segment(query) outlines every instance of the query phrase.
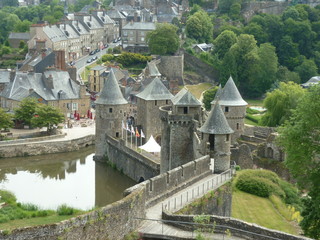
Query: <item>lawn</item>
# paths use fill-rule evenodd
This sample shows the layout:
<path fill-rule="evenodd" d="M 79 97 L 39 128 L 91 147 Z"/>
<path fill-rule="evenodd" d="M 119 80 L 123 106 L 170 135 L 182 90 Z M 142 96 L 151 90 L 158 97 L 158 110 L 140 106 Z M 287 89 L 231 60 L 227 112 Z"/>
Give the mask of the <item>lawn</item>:
<path fill-rule="evenodd" d="M 78 215 L 81 215 L 79 214 L 70 216 L 67 216 L 51 215 L 53 216 L 40 217 L 24 219 L 11 220 L 11 221 L 4 223 L 0 223 L 0 230 L 9 230 L 9 231 L 14 229 L 19 228 L 31 226 L 42 225 L 55 223 L 60 222 L 64 220 L 69 219 Z"/>
<path fill-rule="evenodd" d="M 237 218 L 250 223 L 255 223 L 264 227 L 281 231 L 289 233 L 294 235 L 298 235 L 298 229 L 295 228 L 293 224 L 286 220 L 277 210 L 272 203 L 268 198 L 263 198 L 250 194 L 238 190 L 234 190 L 232 196 L 232 217 Z"/>
<path fill-rule="evenodd" d="M 265 99 L 245 99 L 245 101 L 249 104 L 247 105 L 254 106 L 263 106 L 263 100 Z"/>
<path fill-rule="evenodd" d="M 193 85 L 186 85 L 185 87 L 198 99 L 200 99 L 202 92 L 203 92 L 211 88 L 212 86 L 212 84 L 210 83 L 199 83 L 201 84 Z"/>

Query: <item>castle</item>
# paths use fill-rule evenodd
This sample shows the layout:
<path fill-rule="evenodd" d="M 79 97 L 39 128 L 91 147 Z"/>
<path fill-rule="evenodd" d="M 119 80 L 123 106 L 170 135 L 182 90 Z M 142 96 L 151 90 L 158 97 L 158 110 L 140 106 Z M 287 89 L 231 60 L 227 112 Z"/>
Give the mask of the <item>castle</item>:
<path fill-rule="evenodd" d="M 202 104 L 185 87 L 173 96 L 159 78 L 155 77 L 137 96 L 137 110 L 136 119 L 129 115 L 129 104 L 122 94 L 113 72 L 111 71 L 96 103 L 96 160 L 102 160 L 106 158 L 113 163 L 126 174 L 138 182 L 183 165 L 198 158 L 209 155 L 215 173 L 220 173 L 230 168 L 230 162 L 231 148 L 237 145 L 237 138 L 243 133 L 246 108 L 247 103 L 242 98 L 231 76 L 224 87 L 220 87 L 212 103 L 212 108 L 209 114 L 202 108 Z M 148 161 L 142 154 L 132 149 L 125 139 L 127 135 L 123 133 L 123 124 L 129 118 L 133 121 L 129 122 L 138 132 L 142 130 L 145 134 L 147 141 L 152 135 L 161 146 L 160 158 L 150 156 Z M 135 159 L 136 163 L 132 165 L 131 157 Z"/>

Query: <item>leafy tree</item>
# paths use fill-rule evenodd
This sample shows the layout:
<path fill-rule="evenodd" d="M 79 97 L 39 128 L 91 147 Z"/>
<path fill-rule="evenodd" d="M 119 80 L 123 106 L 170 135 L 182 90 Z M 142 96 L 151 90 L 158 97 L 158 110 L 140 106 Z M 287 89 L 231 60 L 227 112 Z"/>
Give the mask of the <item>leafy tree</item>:
<path fill-rule="evenodd" d="M 232 47 L 231 46 L 237 42 L 237 37 L 235 33 L 231 31 L 227 30 L 224 30 L 214 41 L 214 49 L 213 53 L 218 55 L 218 57 L 222 60 L 228 50 Z"/>
<path fill-rule="evenodd" d="M 286 122 L 282 127 L 278 129 L 279 133 L 278 142 L 284 149 L 286 153 L 286 165 L 297 181 L 299 186 L 303 189 L 308 190 L 308 197 L 305 201 L 305 208 L 302 212 L 303 219 L 301 225 L 305 235 L 316 239 L 320 239 L 320 223 L 319 219 L 320 213 L 320 187 L 319 183 L 320 179 L 320 124 L 320 85 L 317 85 L 309 89 L 306 93 L 300 100 L 289 121 Z"/>
<path fill-rule="evenodd" d="M 298 74 L 294 72 L 289 71 L 287 67 L 283 66 L 279 66 L 278 71 L 276 75 L 277 81 L 282 82 L 287 82 L 291 81 L 295 83 L 300 83 L 300 78 Z"/>
<path fill-rule="evenodd" d="M 298 49 L 298 44 L 297 44 L 293 42 L 291 37 L 286 35 L 281 39 L 279 47 L 277 52 L 279 57 L 279 63 L 284 66 L 288 67 L 289 70 L 293 70 L 296 66 L 298 66 L 301 60 L 300 59 L 300 55 Z"/>
<path fill-rule="evenodd" d="M 237 1 L 235 0 L 222 0 L 220 1 L 219 2 L 219 12 L 223 14 L 224 13 L 229 13 L 231 6 Z"/>
<path fill-rule="evenodd" d="M 235 20 L 240 18 L 241 6 L 242 5 L 238 2 L 236 2 L 231 5 L 229 15 L 231 19 Z"/>
<path fill-rule="evenodd" d="M 18 23 L 14 26 L 14 31 L 17 32 L 28 32 L 31 25 L 31 22 L 27 20 L 23 20 L 22 22 Z"/>
<path fill-rule="evenodd" d="M 4 111 L 1 107 L 0 109 L 0 129 L 4 129 L 11 128 L 13 125 L 12 116 Z"/>
<path fill-rule="evenodd" d="M 186 33 L 188 37 L 195 39 L 199 42 L 210 42 L 212 38 L 213 34 L 213 25 L 211 19 L 207 13 L 202 10 L 198 11 L 189 17 L 186 23 Z"/>
<path fill-rule="evenodd" d="M 313 59 L 304 59 L 300 66 L 299 64 L 295 69 L 295 73 L 296 71 L 299 75 L 301 79 L 302 84 L 303 83 L 309 80 L 310 78 L 318 75 L 318 69 Z"/>
<path fill-rule="evenodd" d="M 204 92 L 203 96 L 203 100 L 202 101 L 204 104 L 206 110 L 209 111 L 210 111 L 211 107 L 211 103 L 214 99 L 215 96 L 218 89 L 217 85 L 216 87 L 214 87 Z"/>
<path fill-rule="evenodd" d="M 32 125 L 35 127 L 47 127 L 47 133 L 52 132 L 54 125 L 58 125 L 58 124 L 63 122 L 64 120 L 64 116 L 60 111 L 60 110 L 52 106 L 43 104 L 38 104 L 35 110 L 35 114 L 33 116 L 31 120 Z"/>
<path fill-rule="evenodd" d="M 268 110 L 261 119 L 261 124 L 264 125 L 273 127 L 278 126 L 282 124 L 289 119 L 292 114 L 292 110 L 296 108 L 299 100 L 304 94 L 305 90 L 298 85 L 292 82 L 286 83 L 282 82 L 279 84 L 279 88 L 267 94 L 267 95 L 264 101 L 264 107 Z"/>
<path fill-rule="evenodd" d="M 259 44 L 267 42 L 268 38 L 268 34 L 265 31 L 262 26 L 256 23 L 253 22 L 249 24 L 244 28 L 244 32 L 248 34 L 253 35 L 257 41 L 258 45 Z"/>
<path fill-rule="evenodd" d="M 179 38 L 177 34 L 177 27 L 171 24 L 165 23 L 161 23 L 163 24 L 157 24 L 155 30 L 147 33 L 146 39 L 148 43 L 149 49 L 151 53 L 161 55 L 169 55 L 173 54 L 178 50 L 179 46 Z"/>
<path fill-rule="evenodd" d="M 18 0 L 0 0 L 0 2 L 3 7 L 6 6 L 11 6 L 15 7 L 19 5 Z"/>
<path fill-rule="evenodd" d="M 24 98 L 20 103 L 18 108 L 14 109 L 15 115 L 15 119 L 22 121 L 25 124 L 31 126 L 31 120 L 34 115 L 36 108 L 36 107 L 38 103 L 36 98 Z"/>

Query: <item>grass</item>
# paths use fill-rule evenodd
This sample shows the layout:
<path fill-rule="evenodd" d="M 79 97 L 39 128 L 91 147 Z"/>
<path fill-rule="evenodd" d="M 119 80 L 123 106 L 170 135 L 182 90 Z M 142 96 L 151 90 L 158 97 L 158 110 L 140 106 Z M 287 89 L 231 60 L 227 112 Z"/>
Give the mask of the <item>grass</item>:
<path fill-rule="evenodd" d="M 284 216 L 281 215 L 277 209 L 273 204 L 268 198 L 263 198 L 250 194 L 238 190 L 234 190 L 232 197 L 232 217 L 240 219 L 251 223 L 255 223 L 264 227 L 281 231 L 296 235 L 300 232 L 295 228 L 293 224 L 286 220 Z M 282 208 L 282 212 L 286 210 Z"/>
<path fill-rule="evenodd" d="M 261 106 L 262 108 L 263 104 L 263 100 L 265 99 L 245 99 L 245 101 L 249 104 L 247 105 L 256 106 Z"/>
<path fill-rule="evenodd" d="M 202 92 L 203 92 L 211 88 L 212 86 L 212 84 L 210 83 L 199 83 L 201 84 L 193 85 L 186 85 L 185 87 L 198 99 L 200 99 Z"/>

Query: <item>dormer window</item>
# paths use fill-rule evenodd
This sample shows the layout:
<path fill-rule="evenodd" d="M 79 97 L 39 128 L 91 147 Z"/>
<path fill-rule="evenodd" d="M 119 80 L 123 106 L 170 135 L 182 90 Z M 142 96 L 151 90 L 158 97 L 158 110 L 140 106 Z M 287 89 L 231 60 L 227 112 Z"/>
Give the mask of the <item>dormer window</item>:
<path fill-rule="evenodd" d="M 225 107 L 225 112 L 229 112 L 229 107 Z"/>

